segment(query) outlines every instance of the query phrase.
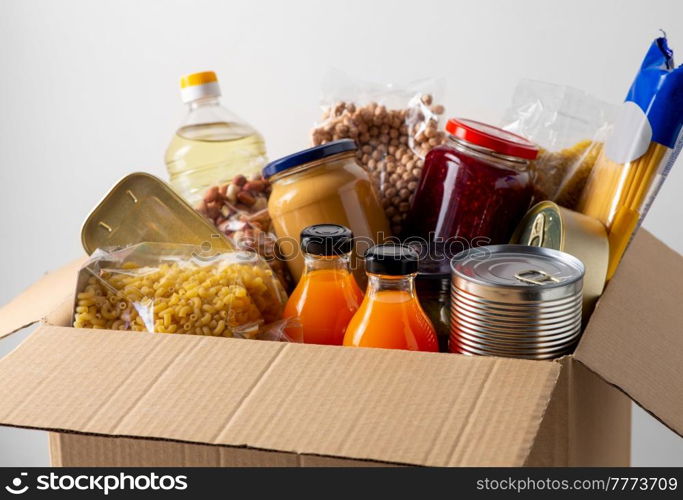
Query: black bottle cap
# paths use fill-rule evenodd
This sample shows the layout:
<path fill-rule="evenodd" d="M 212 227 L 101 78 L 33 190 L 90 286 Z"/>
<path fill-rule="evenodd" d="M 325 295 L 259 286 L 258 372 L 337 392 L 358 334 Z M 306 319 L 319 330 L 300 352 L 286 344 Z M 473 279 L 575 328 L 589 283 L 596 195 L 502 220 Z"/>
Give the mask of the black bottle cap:
<path fill-rule="evenodd" d="M 339 256 L 350 253 L 353 247 L 353 234 L 351 230 L 342 225 L 330 224 L 319 224 L 306 227 L 300 234 L 301 248 L 306 253 L 321 256 Z"/>
<path fill-rule="evenodd" d="M 410 247 L 404 245 L 388 243 L 372 246 L 365 254 L 365 268 L 368 273 L 398 276 L 416 273 L 418 269 L 419 257 L 418 253 Z"/>

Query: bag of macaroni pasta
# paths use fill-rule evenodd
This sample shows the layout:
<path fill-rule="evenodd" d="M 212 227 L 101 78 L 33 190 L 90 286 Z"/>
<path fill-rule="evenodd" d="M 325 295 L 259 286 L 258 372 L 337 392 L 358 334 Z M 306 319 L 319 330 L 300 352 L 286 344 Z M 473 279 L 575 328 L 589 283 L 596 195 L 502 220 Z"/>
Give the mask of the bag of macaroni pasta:
<path fill-rule="evenodd" d="M 678 155 L 683 143 L 683 66 L 675 67 L 673 52 L 668 46 L 666 36 L 661 36 L 653 41 L 627 94 L 614 128 L 592 172 L 578 205 L 578 210 L 599 220 L 606 226 L 609 238 L 610 256 L 607 277 L 611 278 L 634 233 L 644 218 L 651 204 Z"/>
<path fill-rule="evenodd" d="M 522 80 L 516 88 L 511 105 L 505 113 L 502 125 L 504 129 L 523 136 L 538 144 L 541 148 L 537 159 L 530 165 L 530 169 L 535 201 L 552 200 L 568 208 L 575 208 L 587 179 L 600 152 L 616 113 L 616 106 L 604 102 L 582 91 L 570 87 L 532 80 Z"/>
<path fill-rule="evenodd" d="M 79 273 L 73 327 L 246 338 L 259 338 L 273 340 L 294 340 L 296 329 L 288 322 L 280 319 L 286 296 L 279 281 L 265 261 L 254 252 L 234 252 L 206 255 L 201 248 L 193 245 L 158 243 L 142 243 L 122 248 L 96 250 Z"/>

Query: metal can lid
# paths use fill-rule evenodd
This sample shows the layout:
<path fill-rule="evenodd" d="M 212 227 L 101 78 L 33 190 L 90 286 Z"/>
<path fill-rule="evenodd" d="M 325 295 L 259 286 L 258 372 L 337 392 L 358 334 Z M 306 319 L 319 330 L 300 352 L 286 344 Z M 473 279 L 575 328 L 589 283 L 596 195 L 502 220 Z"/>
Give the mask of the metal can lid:
<path fill-rule="evenodd" d="M 551 249 L 519 245 L 492 245 L 473 248 L 457 254 L 451 261 L 454 286 L 483 296 L 492 291 L 500 298 L 506 296 L 524 300 L 545 300 L 557 297 L 553 291 L 560 291 L 560 295 L 572 295 L 581 291 L 584 267 L 580 260 L 566 253 Z"/>
<path fill-rule="evenodd" d="M 596 219 L 560 206 L 550 201 L 543 201 L 533 206 L 522 219 L 512 236 L 510 243 L 551 248 L 568 253 L 579 259 L 585 265 L 584 288 L 584 312 L 586 319 L 592 310 L 596 300 L 601 294 L 604 287 L 609 258 L 609 243 L 605 228 L 601 222 Z"/>
<path fill-rule="evenodd" d="M 559 206 L 553 202 L 549 201 L 543 201 L 533 206 L 526 214 L 517 227 L 509 243 L 564 250 L 564 237 L 565 232 L 563 219 L 561 215 Z"/>

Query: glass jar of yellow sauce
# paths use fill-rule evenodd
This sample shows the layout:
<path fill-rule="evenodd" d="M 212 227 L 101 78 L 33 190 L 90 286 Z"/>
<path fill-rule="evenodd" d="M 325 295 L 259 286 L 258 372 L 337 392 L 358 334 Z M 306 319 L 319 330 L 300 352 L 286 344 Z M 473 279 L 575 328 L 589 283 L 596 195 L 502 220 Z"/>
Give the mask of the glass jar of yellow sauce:
<path fill-rule="evenodd" d="M 356 161 L 356 146 L 353 140 L 345 139 L 304 150 L 269 163 L 263 170 L 263 175 L 271 182 L 272 190 L 268 204 L 268 208 L 275 232 L 280 242 L 280 248 L 294 278 L 298 281 L 304 268 L 304 260 L 299 244 L 300 231 L 309 226 L 319 224 L 338 224 L 348 227 L 355 235 L 354 253 L 351 263 L 354 274 L 361 285 L 366 281 L 362 260 L 364 250 L 382 241 L 390 235 L 389 226 L 368 173 Z"/>

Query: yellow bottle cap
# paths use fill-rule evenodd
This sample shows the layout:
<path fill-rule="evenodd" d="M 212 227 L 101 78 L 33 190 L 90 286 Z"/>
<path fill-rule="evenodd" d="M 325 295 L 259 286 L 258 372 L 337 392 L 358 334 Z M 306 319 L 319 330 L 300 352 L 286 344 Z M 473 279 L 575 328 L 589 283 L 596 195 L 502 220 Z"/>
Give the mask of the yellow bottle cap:
<path fill-rule="evenodd" d="M 217 82 L 218 80 L 215 72 L 211 71 L 206 71 L 202 72 L 194 73 L 182 76 L 180 80 L 180 84 L 181 88 L 186 88 L 191 86 L 200 85 L 212 82 Z"/>
<path fill-rule="evenodd" d="M 206 71 L 186 75 L 180 78 L 181 96 L 183 102 L 188 103 L 200 99 L 208 97 L 218 97 L 221 95 L 217 77 L 215 72 L 211 71 Z"/>

